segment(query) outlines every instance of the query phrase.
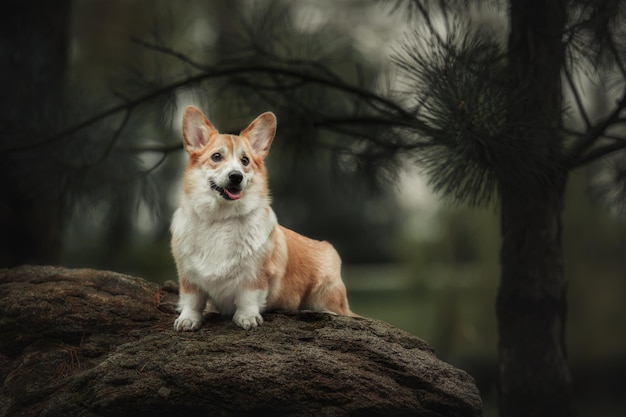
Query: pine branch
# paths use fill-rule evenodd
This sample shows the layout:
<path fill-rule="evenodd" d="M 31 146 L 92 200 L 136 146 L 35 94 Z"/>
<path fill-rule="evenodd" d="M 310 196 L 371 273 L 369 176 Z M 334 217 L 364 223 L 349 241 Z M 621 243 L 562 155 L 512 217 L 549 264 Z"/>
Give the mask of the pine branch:
<path fill-rule="evenodd" d="M 565 75 L 573 95 L 579 112 L 582 117 L 586 127 L 588 129 L 592 127 L 592 124 L 589 117 L 587 113 L 581 97 L 572 77 L 572 75 L 565 64 L 564 69 Z"/>
<path fill-rule="evenodd" d="M 622 146 L 616 146 L 617 143 L 591 151 L 585 154 L 599 138 L 604 137 L 607 129 L 614 125 L 623 121 L 620 115 L 626 107 L 626 90 L 623 96 L 617 103 L 615 109 L 603 120 L 599 122 L 587 130 L 586 134 L 579 140 L 570 154 L 568 165 L 571 168 L 576 168 L 586 164 L 617 150 L 621 149 L 626 143 Z"/>
<path fill-rule="evenodd" d="M 430 33 L 435 37 L 441 47 L 448 48 L 448 44 L 442 37 L 439 32 L 435 27 L 431 19 L 429 10 L 422 2 L 421 0 L 413 0 L 413 4 L 417 7 L 425 21 Z M 446 25 L 449 24 L 449 21 L 446 8 L 443 3 L 439 2 L 439 6 L 444 14 Z"/>
<path fill-rule="evenodd" d="M 607 43 L 610 50 L 613 55 L 616 64 L 622 76 L 623 80 L 626 80 L 626 65 L 621 58 L 621 56 L 613 39 L 609 34 L 607 37 Z"/>

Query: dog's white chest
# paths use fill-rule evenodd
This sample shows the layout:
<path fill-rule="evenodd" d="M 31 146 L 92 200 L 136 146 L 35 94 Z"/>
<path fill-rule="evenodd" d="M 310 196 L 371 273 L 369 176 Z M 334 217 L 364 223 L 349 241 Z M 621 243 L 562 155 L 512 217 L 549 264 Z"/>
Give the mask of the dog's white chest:
<path fill-rule="evenodd" d="M 256 278 L 256 273 L 271 248 L 269 236 L 276 224 L 274 212 L 263 209 L 256 210 L 244 216 L 232 217 L 214 221 L 202 218 L 181 207 L 175 212 L 172 224 L 173 249 L 177 254 L 180 270 L 188 280 L 204 287 L 215 285 L 227 280 L 234 284 L 243 280 Z"/>

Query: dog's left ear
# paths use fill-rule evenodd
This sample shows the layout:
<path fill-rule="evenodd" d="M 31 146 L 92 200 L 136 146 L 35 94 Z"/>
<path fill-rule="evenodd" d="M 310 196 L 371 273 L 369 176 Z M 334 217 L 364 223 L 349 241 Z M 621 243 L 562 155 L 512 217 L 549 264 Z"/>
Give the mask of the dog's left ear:
<path fill-rule="evenodd" d="M 249 126 L 240 133 L 240 136 L 246 137 L 249 141 L 256 155 L 264 159 L 267 155 L 276 132 L 277 121 L 275 115 L 271 112 L 266 112 L 257 117 Z"/>

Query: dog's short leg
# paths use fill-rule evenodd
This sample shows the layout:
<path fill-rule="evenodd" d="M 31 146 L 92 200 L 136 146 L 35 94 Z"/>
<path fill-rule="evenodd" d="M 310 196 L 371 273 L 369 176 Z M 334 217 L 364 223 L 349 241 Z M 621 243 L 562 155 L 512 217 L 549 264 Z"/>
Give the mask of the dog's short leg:
<path fill-rule="evenodd" d="M 202 313 L 206 305 L 207 299 L 208 298 L 206 293 L 195 287 L 190 287 L 183 285 L 180 291 L 179 307 L 181 311 L 180 316 L 174 321 L 174 329 L 177 331 L 195 331 L 201 326 L 203 319 Z"/>
<path fill-rule="evenodd" d="M 242 288 L 235 298 L 236 311 L 233 317 L 233 320 L 237 325 L 246 330 L 253 329 L 262 324 L 263 323 L 263 319 L 260 313 L 265 306 L 267 297 L 267 290 L 256 289 L 252 290 Z"/>

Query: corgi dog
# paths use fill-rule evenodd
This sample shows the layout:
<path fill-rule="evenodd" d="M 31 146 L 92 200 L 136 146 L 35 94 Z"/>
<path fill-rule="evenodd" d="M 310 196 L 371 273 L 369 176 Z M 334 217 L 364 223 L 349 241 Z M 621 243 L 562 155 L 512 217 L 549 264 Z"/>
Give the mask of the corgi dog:
<path fill-rule="evenodd" d="M 238 135 L 220 134 L 200 110 L 190 105 L 184 111 L 182 127 L 184 147 L 190 158 L 183 177 L 183 190 L 180 206 L 174 214 L 171 226 L 171 245 L 177 268 L 180 285 L 179 315 L 174 324 L 175 331 L 195 331 L 202 325 L 204 308 L 209 300 L 222 315 L 231 315 L 235 324 L 246 330 L 255 328 L 263 323 L 262 312 L 269 310 L 293 310 L 305 309 L 342 315 L 355 316 L 349 309 L 345 286 L 340 275 L 341 260 L 333 246 L 327 242 L 312 240 L 279 225 L 275 214 L 270 205 L 267 174 L 264 163 L 276 131 L 277 119 L 272 112 L 263 113 Z"/>

